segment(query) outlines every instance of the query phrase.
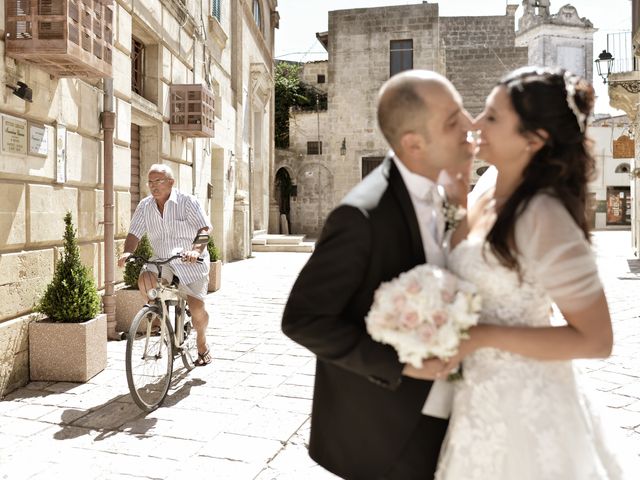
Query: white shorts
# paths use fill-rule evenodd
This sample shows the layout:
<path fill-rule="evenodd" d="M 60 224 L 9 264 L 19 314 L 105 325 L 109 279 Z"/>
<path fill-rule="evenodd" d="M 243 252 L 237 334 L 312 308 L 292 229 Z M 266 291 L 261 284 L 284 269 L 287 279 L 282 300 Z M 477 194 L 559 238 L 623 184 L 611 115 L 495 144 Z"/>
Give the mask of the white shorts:
<path fill-rule="evenodd" d="M 186 295 L 197 298 L 203 302 L 208 292 L 208 276 L 201 277 L 201 279 L 186 285 L 180 280 L 178 284 L 178 290 Z M 170 265 L 162 265 L 162 279 L 166 281 L 169 285 L 172 282 L 174 277 L 177 277 Z M 143 267 L 142 271 L 148 271 L 158 275 L 158 270 L 156 266 L 148 264 Z"/>

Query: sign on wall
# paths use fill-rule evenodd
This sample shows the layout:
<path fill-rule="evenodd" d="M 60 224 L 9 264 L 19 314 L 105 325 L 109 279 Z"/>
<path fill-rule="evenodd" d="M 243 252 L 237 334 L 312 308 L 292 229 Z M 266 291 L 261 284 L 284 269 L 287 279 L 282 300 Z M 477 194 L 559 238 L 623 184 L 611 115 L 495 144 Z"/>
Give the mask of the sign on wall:
<path fill-rule="evenodd" d="M 28 147 L 29 155 L 47 157 L 48 153 L 48 136 L 46 127 L 42 124 L 36 124 L 29 122 L 29 140 Z"/>
<path fill-rule="evenodd" d="M 27 155 L 27 121 L 22 119 L 6 116 L 2 116 L 2 152 L 8 154 Z"/>
<path fill-rule="evenodd" d="M 621 135 L 619 138 L 613 141 L 613 159 L 624 158 L 634 158 L 635 152 L 635 143 L 633 139 L 626 135 Z"/>
<path fill-rule="evenodd" d="M 66 142 L 67 138 L 66 131 L 66 126 L 58 123 L 56 126 L 56 183 L 66 183 Z"/>

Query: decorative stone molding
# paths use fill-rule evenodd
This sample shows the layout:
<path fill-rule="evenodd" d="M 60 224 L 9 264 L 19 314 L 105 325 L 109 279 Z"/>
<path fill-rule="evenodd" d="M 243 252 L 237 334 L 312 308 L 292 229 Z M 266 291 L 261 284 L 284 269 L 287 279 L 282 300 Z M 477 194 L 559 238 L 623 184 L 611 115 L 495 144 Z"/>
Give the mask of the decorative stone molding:
<path fill-rule="evenodd" d="M 615 108 L 625 111 L 629 117 L 631 123 L 636 123 L 637 119 L 638 111 L 640 107 L 640 71 L 627 72 L 609 75 L 609 89 L 610 105 Z"/>
<path fill-rule="evenodd" d="M 251 86 L 253 99 L 258 101 L 259 105 L 263 107 L 267 105 L 273 89 L 273 79 L 267 67 L 264 63 L 251 63 Z"/>
<path fill-rule="evenodd" d="M 549 1 L 543 1 L 533 2 L 530 0 L 523 0 L 524 12 L 518 23 L 518 31 L 522 32 L 543 24 L 550 24 L 564 26 L 576 27 L 586 29 L 593 29 L 593 23 L 585 17 L 580 17 L 575 7 L 571 5 L 565 5 L 559 9 L 558 13 L 551 15 L 549 13 Z M 538 13 L 537 15 L 534 8 L 538 8 Z"/>

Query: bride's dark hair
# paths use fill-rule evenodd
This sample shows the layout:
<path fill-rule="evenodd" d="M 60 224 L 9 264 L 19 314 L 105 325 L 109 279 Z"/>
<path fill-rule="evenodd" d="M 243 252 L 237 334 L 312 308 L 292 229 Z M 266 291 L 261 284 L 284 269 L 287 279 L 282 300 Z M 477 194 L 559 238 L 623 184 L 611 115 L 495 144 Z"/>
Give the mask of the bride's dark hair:
<path fill-rule="evenodd" d="M 560 200 L 589 241 L 589 228 L 587 218 L 587 185 L 595 170 L 595 162 L 590 150 L 589 142 L 585 135 L 587 119 L 593 109 L 594 99 L 594 88 L 585 80 L 562 69 L 548 69 L 525 67 L 506 75 L 497 85 L 506 87 L 511 103 L 519 118 L 519 132 L 540 136 L 538 132 L 543 129 L 549 135 L 543 147 L 535 153 L 523 173 L 522 181 L 505 203 L 499 212 L 495 223 L 487 237 L 490 248 L 504 266 L 520 272 L 520 266 L 517 260 L 518 248 L 515 242 L 515 226 L 517 218 L 524 212 L 532 198 L 539 192 L 545 192 Z"/>

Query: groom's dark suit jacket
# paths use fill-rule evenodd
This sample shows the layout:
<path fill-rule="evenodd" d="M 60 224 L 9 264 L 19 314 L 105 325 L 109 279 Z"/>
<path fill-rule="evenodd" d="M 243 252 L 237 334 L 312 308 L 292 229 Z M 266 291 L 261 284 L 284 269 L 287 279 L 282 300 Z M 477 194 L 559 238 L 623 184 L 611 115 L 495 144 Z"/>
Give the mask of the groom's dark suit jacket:
<path fill-rule="evenodd" d="M 393 347 L 374 341 L 367 333 L 364 319 L 372 304 L 374 292 L 381 283 L 389 280 L 425 261 L 423 245 L 414 209 L 400 173 L 391 159 L 387 159 L 350 192 L 340 205 L 329 215 L 315 250 L 293 286 L 283 317 L 282 327 L 285 334 L 317 355 L 317 359 L 309 451 L 312 458 L 327 469 L 345 478 L 369 480 L 382 478 L 398 460 L 421 420 L 421 409 L 432 383 L 401 376 L 402 366 Z M 443 431 L 432 440 L 435 445 L 416 448 L 419 454 L 437 456 Z M 433 471 L 428 471 L 421 478 L 431 478 Z"/>

